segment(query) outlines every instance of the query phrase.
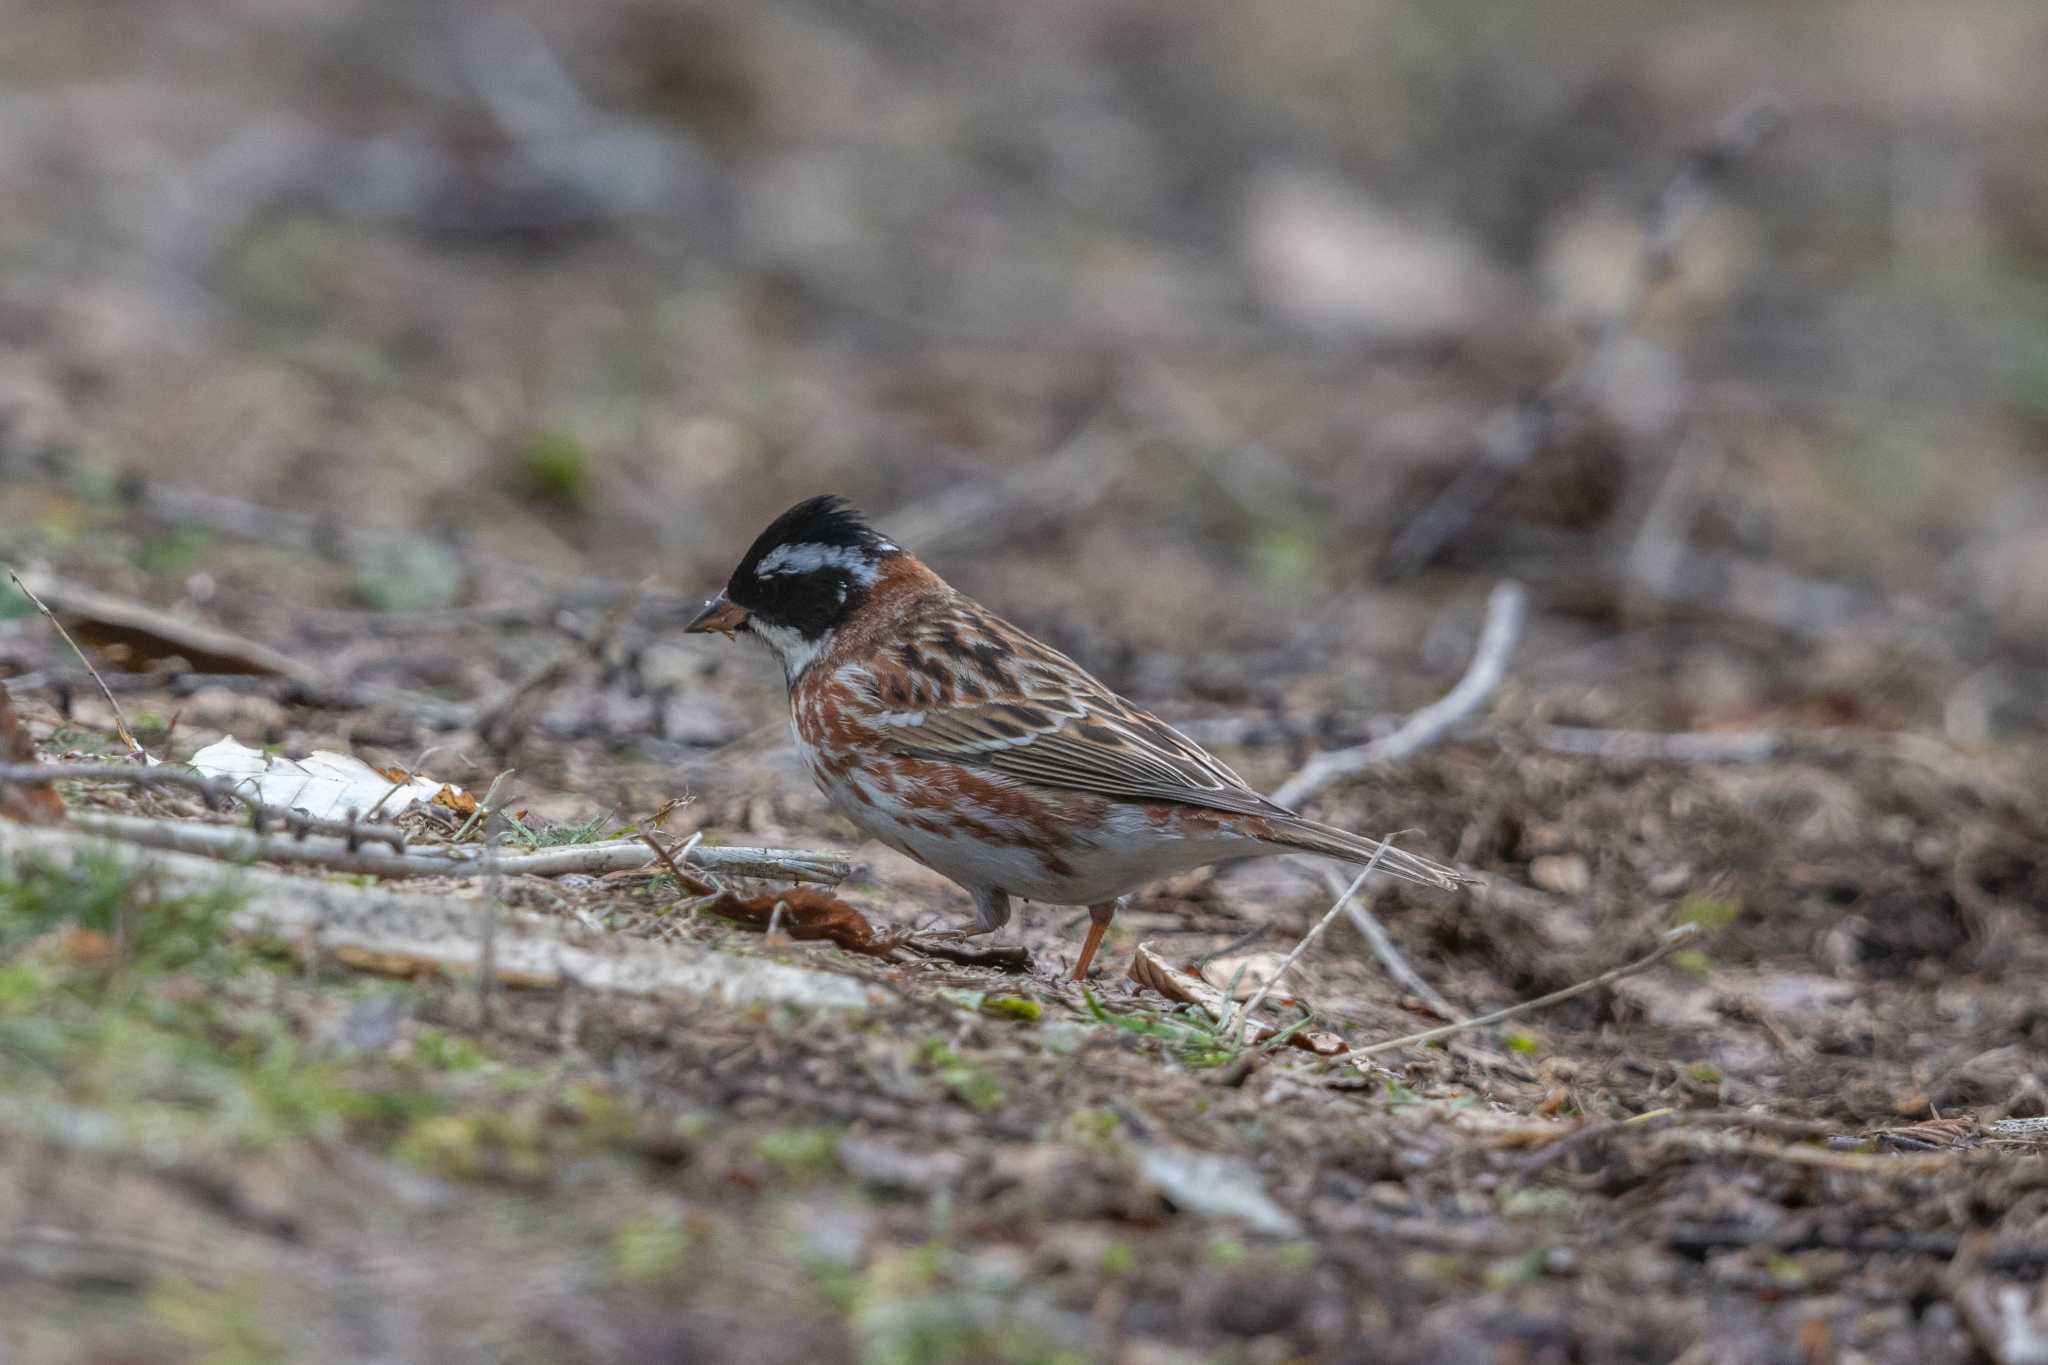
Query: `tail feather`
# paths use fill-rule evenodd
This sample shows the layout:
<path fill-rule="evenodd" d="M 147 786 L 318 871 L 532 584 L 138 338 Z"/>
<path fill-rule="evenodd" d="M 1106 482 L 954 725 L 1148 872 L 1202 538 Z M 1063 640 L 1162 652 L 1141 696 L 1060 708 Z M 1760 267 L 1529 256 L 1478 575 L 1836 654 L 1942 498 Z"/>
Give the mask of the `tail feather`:
<path fill-rule="evenodd" d="M 1383 846 L 1380 840 L 1359 836 L 1301 816 L 1271 819 L 1280 845 L 1337 858 L 1358 865 L 1369 863 Z M 1480 880 L 1472 875 L 1389 843 L 1377 869 L 1393 877 L 1423 885 L 1447 889 Z"/>

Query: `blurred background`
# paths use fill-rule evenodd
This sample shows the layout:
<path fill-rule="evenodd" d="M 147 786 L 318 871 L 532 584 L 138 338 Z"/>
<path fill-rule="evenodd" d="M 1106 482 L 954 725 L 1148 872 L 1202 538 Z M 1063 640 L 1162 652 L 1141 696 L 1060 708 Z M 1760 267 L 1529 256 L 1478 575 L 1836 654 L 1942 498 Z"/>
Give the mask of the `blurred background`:
<path fill-rule="evenodd" d="M 1943 664 L 1906 703 L 1918 713 L 1991 663 L 2035 667 L 2048 617 L 2048 156 L 2048 13 L 2028 0 L 1766 4 L 1048 3 L 135 4 L 7 5 L 0 65 L 0 438 L 13 556 L 28 535 L 125 562 L 125 586 L 162 599 L 203 559 L 214 612 L 239 613 L 243 590 L 402 611 L 510 597 L 519 576 L 642 578 L 701 597 L 773 512 L 812 491 L 841 490 L 974 593 L 1116 671 L 1118 647 L 1176 655 L 1326 640 L 1333 658 L 1426 644 L 1429 612 L 1478 574 L 1523 575 L 1562 638 L 1673 615 L 1741 620 L 1829 677 L 1817 642 L 1853 630 Z M 1977 679 L 1962 738 L 2039 718 L 2037 691 L 2003 675 Z M 318 561 L 238 576 L 247 541 L 314 544 Z M 1761 703 L 1721 669 L 1725 697 L 1679 697 L 1665 725 Z M 1435 668 L 1462 663 L 1454 632 Z"/>
<path fill-rule="evenodd" d="M 1918 1152 L 2048 1113 L 2043 730 L 2048 704 L 2048 14 L 2040 0 L 845 0 L 81 0 L 0 4 L 0 562 L 38 571 L 160 757 L 227 735 L 292 754 L 338 747 L 484 791 L 516 767 L 507 802 L 536 830 L 589 838 L 661 808 L 672 832 L 854 852 L 853 895 L 892 923 L 950 923 L 966 898 L 830 817 L 790 758 L 780 677 L 765 654 L 675 633 L 770 518 L 799 497 L 839 491 L 948 578 L 1275 789 L 1315 753 L 1381 737 L 1465 672 L 1494 585 L 1524 583 L 1530 616 L 1501 687 L 1450 743 L 1319 795 L 1316 814 L 1475 867 L 1488 887 L 1463 900 L 1386 891 L 1389 930 L 1459 1007 L 1492 1008 L 1602 973 L 1679 921 L 1716 931 L 1710 947 L 1540 1017 L 1529 1032 L 1405 1056 L 1387 1092 L 1214 1086 L 1187 1056 L 1112 1030 L 1041 978 L 965 984 L 1028 994 L 1030 1030 L 938 1003 L 923 967 L 871 1028 L 665 1002 L 516 1003 L 479 1025 L 466 993 L 232 959 L 218 1012 L 184 960 L 107 1007 L 101 961 L 35 958 L 69 891 L 1 886 L 1 965 L 0 1130 L 0 1227 L 61 1233 L 0 1254 L 0 1319 L 29 1324 L 24 1360 L 631 1359 L 930 1360 L 1133 1361 L 1659 1359 L 1716 1360 L 1963 1359 L 1947 1281 L 1854 1263 L 1800 1219 L 1832 1211 L 1937 1252 L 1997 1221 L 2038 1273 L 2042 1203 L 2019 1164 L 1948 1166 L 1949 1184 L 1844 1183 L 1883 1147 L 1783 1163 L 1730 1149 L 1530 1168 L 1464 1121 L 1768 1109 L 1787 1139 L 1921 1121 Z M 1291 944 L 1329 903 L 1323 887 L 1272 862 L 1174 880 L 1120 916 L 1113 944 Z M 111 714 L 30 605 L 0 589 L 0 675 L 46 756 L 111 751 Z M 1132 1151 L 1164 1134 L 1255 1168 L 1297 1242 L 1246 1251 L 1237 1186 L 1201 1174 L 1168 1200 L 1137 1180 Z M 739 930 L 651 915 L 644 885 L 543 883 L 519 904 L 643 938 L 756 953 Z M 1428 1024 L 1340 930 L 1307 992 L 1354 1039 Z M 1053 964 L 1074 926 L 1040 908 L 1010 931 Z M 198 619 L 241 636 L 206 656 L 151 629 Z M 139 1336 L 108 1325 L 109 1285 L 137 1289 Z M 1612 732 L 1684 733 L 1656 763 Z"/>

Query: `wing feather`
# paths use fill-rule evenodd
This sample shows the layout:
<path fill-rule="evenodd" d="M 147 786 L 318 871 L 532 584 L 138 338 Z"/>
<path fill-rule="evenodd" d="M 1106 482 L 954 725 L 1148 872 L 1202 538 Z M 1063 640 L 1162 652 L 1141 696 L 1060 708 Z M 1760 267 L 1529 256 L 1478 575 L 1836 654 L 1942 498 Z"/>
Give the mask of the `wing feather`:
<path fill-rule="evenodd" d="M 1026 781 L 1107 796 L 1173 801 L 1235 813 L 1279 815 L 1286 811 L 1249 788 L 1238 775 L 1162 721 L 1132 709 L 1106 693 L 1097 698 L 1024 698 L 919 713 L 917 724 L 902 725 L 893 738 L 894 747 L 903 755 L 979 766 Z"/>
<path fill-rule="evenodd" d="M 899 755 L 979 768 L 1044 786 L 1116 798 L 1156 800 L 1266 818 L 1277 843 L 1358 863 L 1382 856 L 1381 870 L 1407 880 L 1446 888 L 1471 879 L 1456 869 L 1301 816 L 1253 790 L 1236 773 L 1169 725 L 1109 692 L 1070 659 L 969 604 L 963 612 L 956 601 L 946 613 L 913 627 L 906 666 L 957 681 L 955 695 L 977 696 L 975 701 L 924 709 L 882 709 L 880 690 L 871 674 L 864 681 L 886 744 Z"/>

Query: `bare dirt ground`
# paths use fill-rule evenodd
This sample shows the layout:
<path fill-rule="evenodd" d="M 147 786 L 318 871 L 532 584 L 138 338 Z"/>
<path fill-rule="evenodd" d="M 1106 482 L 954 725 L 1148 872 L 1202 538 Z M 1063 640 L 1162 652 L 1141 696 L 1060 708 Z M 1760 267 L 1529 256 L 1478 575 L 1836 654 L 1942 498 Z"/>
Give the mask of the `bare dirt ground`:
<path fill-rule="evenodd" d="M 978 965 L 788 940 L 709 913 L 661 870 L 410 880 L 283 866 L 316 908 L 395 891 L 416 907 L 265 930 L 240 901 L 106 856 L 31 856 L 23 823 L 0 824 L 0 1361 L 2039 1361 L 2048 1349 L 2048 840 L 2044 257 L 2040 16 L 2024 5 L 1700 17 L 1655 4 L 1554 27 L 1498 10 L 1237 6 L 602 6 L 567 17 L 513 7 L 442 26 L 371 4 L 305 12 L 9 13 L 0 252 L 0 558 L 44 582 L 151 755 L 176 762 L 225 734 L 290 756 L 339 749 L 492 796 L 490 819 L 407 815 L 408 847 L 568 848 L 638 832 L 843 854 L 842 895 L 881 933 L 958 924 L 967 897 L 831 816 L 789 754 L 779 676 L 761 653 L 676 632 L 762 523 L 798 495 L 841 490 L 951 579 L 1276 790 L 1316 755 L 1381 738 L 1465 674 L 1494 584 L 1525 583 L 1532 608 L 1497 689 L 1434 744 L 1320 790 L 1316 815 L 1470 867 L 1484 884 L 1459 896 L 1375 886 L 1370 906 L 1426 984 L 1471 1016 L 1591 979 L 1697 928 L 1658 965 L 1534 1014 L 1362 1060 L 1251 1045 L 1124 973 L 1142 944 L 1171 966 L 1292 948 L 1332 901 L 1314 867 L 1247 862 L 1156 885 L 1119 917 L 1092 984 L 1063 981 L 1085 913 L 1031 905 L 1005 935 L 1029 960 Z M 0 596 L 0 678 L 44 762 L 118 756 L 112 709 L 26 601 Z M 1445 1022 L 1340 921 L 1264 1011 L 1360 1048 Z M 63 781 L 67 814 L 233 825 L 188 794 Z M 477 972 L 489 938 L 502 964 L 559 939 L 612 974 Z"/>

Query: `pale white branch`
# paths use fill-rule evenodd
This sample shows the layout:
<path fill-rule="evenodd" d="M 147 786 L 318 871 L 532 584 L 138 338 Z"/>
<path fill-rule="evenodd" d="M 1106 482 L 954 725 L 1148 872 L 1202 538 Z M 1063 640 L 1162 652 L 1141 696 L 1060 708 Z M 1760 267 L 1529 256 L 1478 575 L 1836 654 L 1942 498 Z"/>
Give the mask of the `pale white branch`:
<path fill-rule="evenodd" d="M 242 828 L 77 811 L 71 819 L 77 829 L 129 843 L 219 859 L 311 865 L 384 877 L 483 876 L 489 869 L 482 848 L 464 846 L 428 851 L 414 846 L 401 853 L 378 847 L 350 847 L 345 839 L 317 836 L 259 835 Z M 833 855 L 788 849 L 698 845 L 688 850 L 685 862 L 713 873 L 835 884 L 850 875 L 849 864 Z M 633 838 L 543 849 L 525 853 L 500 854 L 493 860 L 497 874 L 553 876 L 575 873 L 594 875 L 649 867 L 651 858 L 645 843 Z"/>
<path fill-rule="evenodd" d="M 1519 583 L 1505 579 L 1492 590 L 1473 658 L 1458 683 L 1439 700 L 1412 713 L 1393 733 L 1363 745 L 1317 755 L 1271 797 L 1292 810 L 1331 784 L 1383 763 L 1400 761 L 1439 741 L 1452 729 L 1475 712 L 1499 686 L 1527 616 L 1527 593 Z"/>

